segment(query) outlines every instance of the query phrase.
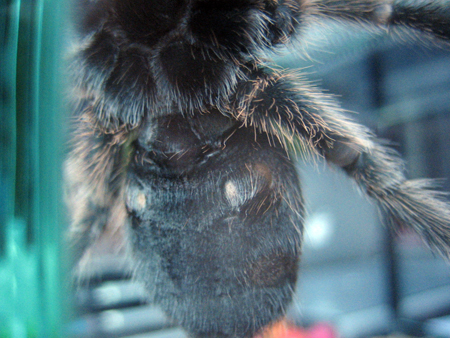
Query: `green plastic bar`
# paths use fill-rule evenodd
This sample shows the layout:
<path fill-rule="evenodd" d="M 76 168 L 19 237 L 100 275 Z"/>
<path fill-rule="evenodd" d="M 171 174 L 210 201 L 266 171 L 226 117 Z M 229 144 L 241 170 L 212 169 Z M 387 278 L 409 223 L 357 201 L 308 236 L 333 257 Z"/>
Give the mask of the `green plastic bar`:
<path fill-rule="evenodd" d="M 2 56 L 4 61 L 0 65 L 0 72 L 2 84 L 2 120 L 2 141 L 0 151 L 0 187 L 1 201 L 5 201 L 0 219 L 1 223 L 0 268 L 0 338 L 41 337 L 45 338 L 64 337 L 64 325 L 68 314 L 65 287 L 66 281 L 62 247 L 63 230 L 61 180 L 61 165 L 65 139 L 65 114 L 62 103 L 63 94 L 61 81 L 62 55 L 64 48 L 63 37 L 66 3 L 62 0 L 2 0 Z"/>

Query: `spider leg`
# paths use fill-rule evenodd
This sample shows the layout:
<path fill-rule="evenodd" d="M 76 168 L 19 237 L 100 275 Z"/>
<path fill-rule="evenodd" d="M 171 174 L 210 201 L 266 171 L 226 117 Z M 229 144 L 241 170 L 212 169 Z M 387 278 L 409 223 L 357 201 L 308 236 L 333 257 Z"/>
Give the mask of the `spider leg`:
<path fill-rule="evenodd" d="M 129 133 L 124 130 L 108 133 L 99 130 L 92 116 L 90 107 L 82 108 L 74 125 L 75 129 L 72 139 L 72 149 L 65 163 L 66 201 L 70 211 L 71 223 L 68 235 L 73 246 L 73 260 L 77 266 L 76 272 L 79 278 L 89 272 L 89 265 L 97 250 L 109 250 L 110 242 L 115 244 L 114 250 L 120 251 L 124 246 L 124 228 L 126 213 L 122 197 L 125 180 L 125 168 L 127 164 L 124 158 L 126 144 Z"/>
<path fill-rule="evenodd" d="M 385 29 L 392 29 L 404 27 L 411 29 L 439 39 L 450 40 L 450 3 L 447 1 L 436 1 L 424 0 L 416 1 L 394 0 L 351 0 L 347 1 L 337 0 L 323 0 L 317 1 L 301 0 L 299 6 L 300 10 L 298 19 L 300 30 L 303 23 L 307 24 L 312 21 L 322 20 L 326 18 L 332 19 L 340 22 L 344 21 L 359 24 L 367 24 Z"/>
<path fill-rule="evenodd" d="M 344 115 L 343 110 L 328 96 L 315 89 L 308 83 L 283 73 L 265 69 L 255 66 L 250 72 L 249 81 L 240 85 L 232 102 L 230 110 L 236 119 L 265 133 L 270 137 L 279 139 L 287 149 L 294 149 L 299 139 L 306 150 L 324 157 L 329 162 L 345 170 L 357 183 L 366 194 L 377 202 L 384 215 L 386 223 L 394 230 L 404 226 L 411 229 L 421 236 L 430 246 L 445 257 L 450 258 L 450 205 L 444 199 L 442 195 L 433 189 L 433 182 L 429 180 L 406 180 L 404 173 L 403 162 L 395 151 L 385 146 L 365 128 L 352 121 Z"/>

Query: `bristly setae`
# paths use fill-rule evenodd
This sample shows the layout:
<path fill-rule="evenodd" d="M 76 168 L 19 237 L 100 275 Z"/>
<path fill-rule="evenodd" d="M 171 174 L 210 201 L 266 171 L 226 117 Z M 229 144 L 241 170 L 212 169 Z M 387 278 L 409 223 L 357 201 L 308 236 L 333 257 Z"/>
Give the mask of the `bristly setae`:
<path fill-rule="evenodd" d="M 276 69 L 263 59 L 264 52 L 300 39 L 303 30 L 318 21 L 328 18 L 374 29 L 407 29 L 445 44 L 450 41 L 450 6 L 448 2 L 371 0 L 73 0 L 74 45 L 70 55 L 72 84 L 73 124 L 72 148 L 66 162 L 67 198 L 72 220 L 70 232 L 81 268 L 105 239 L 115 239 L 117 248 L 125 246 L 135 262 L 136 276 L 145 283 L 149 296 L 194 337 L 251 337 L 267 325 L 282 317 L 291 299 L 296 279 L 302 238 L 303 204 L 297 176 L 290 152 L 299 141 L 307 152 L 324 157 L 328 162 L 342 168 L 380 206 L 386 223 L 394 230 L 401 226 L 415 230 L 435 251 L 450 258 L 450 206 L 427 180 L 405 180 L 402 162 L 394 151 L 383 145 L 365 128 L 348 119 L 333 99 L 297 76 Z"/>

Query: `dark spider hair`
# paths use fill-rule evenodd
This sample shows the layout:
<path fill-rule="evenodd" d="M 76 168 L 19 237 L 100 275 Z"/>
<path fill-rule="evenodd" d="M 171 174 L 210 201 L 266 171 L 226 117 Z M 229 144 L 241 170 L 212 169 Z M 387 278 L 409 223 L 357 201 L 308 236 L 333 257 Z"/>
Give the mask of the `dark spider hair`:
<path fill-rule="evenodd" d="M 332 98 L 302 79 L 272 66 L 264 60 L 265 52 L 300 38 L 303 30 L 316 21 L 328 18 L 378 29 L 404 27 L 445 44 L 450 40 L 450 8 L 448 3 L 427 1 L 317 0 L 77 0 L 74 5 L 74 49 L 71 56 L 74 119 L 73 146 L 66 163 L 68 203 L 72 218 L 70 233 L 82 266 L 103 239 L 120 237 L 117 246 L 126 245 L 136 263 L 136 274 L 145 284 L 150 297 L 195 337 L 250 337 L 282 316 L 291 298 L 296 280 L 301 245 L 303 205 L 298 179 L 291 157 L 298 143 L 304 151 L 324 157 L 329 162 L 343 169 L 381 208 L 386 222 L 393 230 L 403 225 L 421 235 L 432 248 L 449 259 L 450 253 L 450 207 L 427 180 L 406 180 L 402 162 L 395 152 L 381 143 L 365 128 L 350 120 Z"/>

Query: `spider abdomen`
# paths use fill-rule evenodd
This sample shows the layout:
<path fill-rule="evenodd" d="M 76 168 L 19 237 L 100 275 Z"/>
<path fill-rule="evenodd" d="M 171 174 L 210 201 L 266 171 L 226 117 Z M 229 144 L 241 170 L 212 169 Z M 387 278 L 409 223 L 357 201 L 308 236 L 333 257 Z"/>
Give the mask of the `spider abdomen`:
<path fill-rule="evenodd" d="M 162 306 L 167 313 L 197 337 L 250 337 L 262 327 L 283 315 L 292 295 L 296 279 L 301 239 L 302 207 L 298 185 L 295 168 L 281 147 L 267 147 L 267 136 L 261 135 L 256 142 L 253 129 L 235 128 L 221 149 L 199 161 L 192 159 L 196 164 L 178 163 L 193 168 L 185 171 L 158 163 L 151 164 L 134 161 L 130 164 L 126 199 L 131 225 L 129 233 L 133 255 L 139 264 L 138 275 L 145 281 L 153 299 Z M 170 124 L 186 123 L 185 119 L 173 119 Z"/>

